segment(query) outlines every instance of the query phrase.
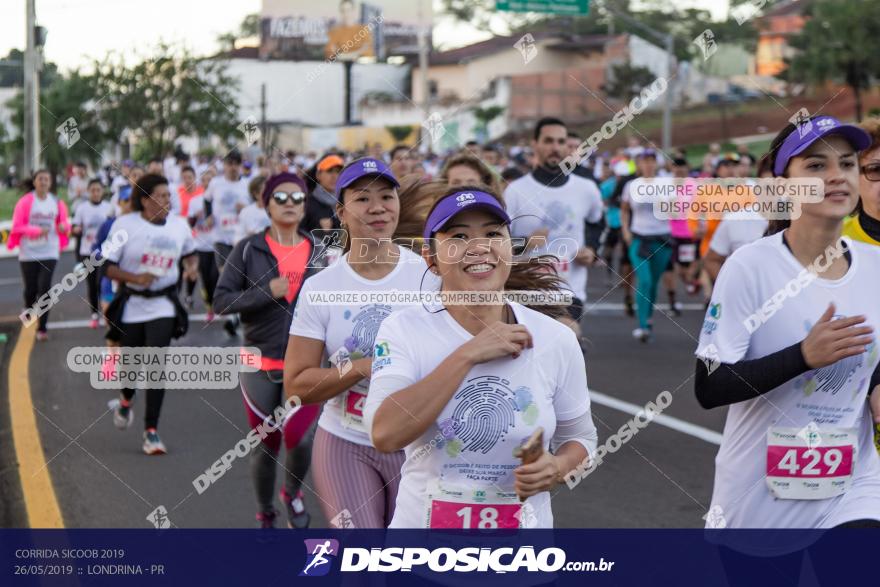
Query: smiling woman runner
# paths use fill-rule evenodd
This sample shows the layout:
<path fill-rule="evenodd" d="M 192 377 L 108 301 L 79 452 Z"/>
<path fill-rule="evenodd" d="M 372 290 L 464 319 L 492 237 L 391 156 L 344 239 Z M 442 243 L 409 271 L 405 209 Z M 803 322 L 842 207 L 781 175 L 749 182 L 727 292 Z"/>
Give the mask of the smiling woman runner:
<path fill-rule="evenodd" d="M 799 128 L 788 124 L 771 144 L 774 176 L 795 179 L 817 178 L 824 182 L 824 199 L 817 203 L 801 203 L 801 213 L 787 228 L 736 250 L 722 267 L 705 320 L 697 354 L 695 392 L 703 408 L 730 405 L 716 464 L 712 509 L 723 517 L 727 528 L 825 528 L 856 525 L 880 527 L 880 458 L 872 445 L 871 418 L 866 397 L 878 382 L 879 349 L 872 333 L 880 323 L 877 293 L 880 288 L 880 249 L 841 238 L 843 221 L 858 203 L 858 152 L 872 143 L 866 132 L 827 116 L 817 117 Z M 771 549 L 781 555 L 805 546 L 791 544 L 796 538 L 768 533 L 763 556 Z M 740 544 L 732 548 L 744 553 L 758 548 L 757 544 Z M 773 221 L 770 232 L 790 223 Z"/>
<path fill-rule="evenodd" d="M 297 395 L 304 404 L 325 403 L 315 436 L 312 467 L 317 491 L 325 517 L 336 527 L 377 528 L 386 527 L 392 518 L 403 455 L 402 450 L 383 455 L 373 447 L 363 423 L 363 404 L 368 388 L 376 332 L 384 319 L 407 304 L 390 301 L 390 294 L 437 290 L 423 260 L 409 250 L 392 243 L 399 216 L 398 182 L 384 163 L 375 159 L 364 158 L 352 162 L 343 169 L 336 184 L 337 216 L 348 234 L 351 250 L 331 266 L 306 281 L 294 314 L 285 360 L 285 389 L 287 396 Z M 323 302 L 318 297 L 328 294 L 354 294 L 357 299 Z M 363 296 L 375 296 L 375 301 L 360 301 Z"/>
<path fill-rule="evenodd" d="M 405 448 L 406 458 L 392 528 L 480 528 L 553 527 L 549 490 L 596 450 L 597 434 L 591 416 L 584 359 L 575 332 L 554 319 L 516 303 L 503 303 L 499 295 L 515 281 L 519 288 L 558 294 L 561 281 L 540 259 L 514 263 L 507 214 L 496 195 L 468 187 L 453 189 L 437 202 L 428 217 L 422 237 L 433 240 L 422 250 L 425 260 L 442 281 L 442 291 L 484 295 L 475 305 L 437 304 L 434 310 L 420 305 L 394 314 L 379 329 L 365 416 L 375 446 L 385 453 Z M 544 429 L 543 453 L 533 464 L 522 465 L 513 452 L 540 427 Z M 530 521 L 524 521 L 519 497 L 525 499 Z"/>
<path fill-rule="evenodd" d="M 262 354 L 258 372 L 240 372 L 240 385 L 249 423 L 254 430 L 264 422 L 279 428 L 282 424 L 271 420 L 271 416 L 283 402 L 283 369 L 287 335 L 303 281 L 317 270 L 313 261 L 314 244 L 300 225 L 304 215 L 306 195 L 304 182 L 294 174 L 282 173 L 267 179 L 260 196 L 271 223 L 269 227 L 238 242 L 229 255 L 215 293 L 214 305 L 220 314 L 239 313 L 244 330 L 244 346 L 256 346 Z M 273 528 L 276 515 L 272 497 L 275 485 L 277 459 L 283 435 L 286 450 L 284 482 L 279 496 L 286 509 L 287 523 L 290 528 L 303 528 L 309 525 L 310 517 L 305 509 L 301 487 L 309 467 L 312 447 L 311 428 L 319 413 L 318 405 L 293 407 L 283 422 L 283 431 L 276 429 L 262 440 L 264 446 L 252 453 L 251 472 L 259 508 L 257 519 L 263 528 Z"/>

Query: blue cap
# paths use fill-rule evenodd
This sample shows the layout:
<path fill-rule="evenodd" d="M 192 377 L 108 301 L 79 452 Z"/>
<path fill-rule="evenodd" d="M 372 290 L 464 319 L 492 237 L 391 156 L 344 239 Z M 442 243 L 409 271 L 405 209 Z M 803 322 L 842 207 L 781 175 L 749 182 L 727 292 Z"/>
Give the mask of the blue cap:
<path fill-rule="evenodd" d="M 778 150 L 773 169 L 774 176 L 782 176 L 791 158 L 801 154 L 815 142 L 825 136 L 833 134 L 840 135 L 848 141 L 856 151 L 861 151 L 869 147 L 872 143 L 870 135 L 862 129 L 856 126 L 841 123 L 838 119 L 830 116 L 820 116 L 811 120 L 807 120 L 796 125 L 796 129 L 787 136 Z"/>
<path fill-rule="evenodd" d="M 424 227 L 423 236 L 426 240 L 430 238 L 458 214 L 466 209 L 482 209 L 492 214 L 502 220 L 504 224 L 509 224 L 511 221 L 507 213 L 497 199 L 488 193 L 476 190 L 462 190 L 449 195 L 440 200 L 429 215 Z"/>
<path fill-rule="evenodd" d="M 341 197 L 342 191 L 361 178 L 369 176 L 375 176 L 384 178 L 390 182 L 395 187 L 399 187 L 399 183 L 385 163 L 381 160 L 370 158 L 362 158 L 354 161 L 345 166 L 338 177 L 336 185 L 336 196 L 341 202 Z"/>

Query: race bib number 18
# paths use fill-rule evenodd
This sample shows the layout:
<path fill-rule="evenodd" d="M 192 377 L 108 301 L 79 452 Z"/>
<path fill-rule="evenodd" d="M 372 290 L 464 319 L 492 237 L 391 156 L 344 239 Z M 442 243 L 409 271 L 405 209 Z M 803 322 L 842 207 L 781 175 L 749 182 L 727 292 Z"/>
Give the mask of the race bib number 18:
<path fill-rule="evenodd" d="M 439 489 L 435 488 L 428 495 L 429 510 L 427 514 L 427 527 L 433 529 L 515 529 L 520 527 L 520 516 L 521 506 L 515 494 L 488 490 L 473 490 Z"/>
<path fill-rule="evenodd" d="M 825 499 L 841 495 L 847 491 L 853 474 L 856 451 L 857 430 L 851 429 L 820 429 L 806 433 L 796 428 L 771 428 L 768 432 L 767 460 L 766 477 L 769 490 L 777 499 Z"/>

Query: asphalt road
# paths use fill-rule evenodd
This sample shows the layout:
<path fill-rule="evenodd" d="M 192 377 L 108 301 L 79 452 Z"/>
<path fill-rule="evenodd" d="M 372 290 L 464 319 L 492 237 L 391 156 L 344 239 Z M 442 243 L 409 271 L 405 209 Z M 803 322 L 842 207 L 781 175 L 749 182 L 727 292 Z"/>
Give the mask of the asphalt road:
<path fill-rule="evenodd" d="M 192 481 L 249 431 L 240 395 L 236 390 L 168 391 L 163 408 L 160 431 L 170 453 L 163 457 L 147 457 L 140 452 L 143 398 L 135 399 L 136 423 L 124 433 L 114 429 L 107 403 L 116 392 L 92 389 L 86 374 L 70 372 L 65 359 L 71 346 L 102 346 L 102 331 L 90 330 L 79 322 L 88 318 L 82 283 L 51 311 L 49 342 L 35 344 L 31 355 L 29 377 L 39 435 L 66 528 L 151 528 L 147 516 L 158 506 L 164 506 L 173 525 L 186 528 L 253 527 L 256 507 L 246 458 L 236 460 L 231 470 L 199 496 Z M 590 388 L 595 391 L 593 411 L 601 442 L 632 417 L 626 405 L 642 406 L 667 389 L 675 399 L 663 414 L 676 419 L 670 424 L 653 421 L 620 450 L 606 458 L 602 466 L 573 490 L 562 485 L 552 499 L 557 527 L 700 527 L 710 502 L 716 445 L 713 441 L 723 427 L 724 410 L 706 412 L 699 407 L 693 395 L 693 355 L 703 314 L 693 299 L 681 298 L 694 306 L 679 318 L 655 314 L 656 341 L 650 345 L 636 342 L 629 335 L 636 323 L 615 306 L 623 299 L 619 291 L 609 293 L 604 269 L 591 271 L 590 301 L 596 304 L 583 321 L 588 340 L 587 365 Z M 13 322 L 21 307 L 21 286 L 16 259 L 0 259 L 0 315 Z M 175 345 L 235 346 L 239 341 L 226 336 L 219 323 L 209 324 L 192 322 L 189 334 Z M 325 526 L 311 479 L 305 478 L 306 501 L 316 527 Z M 67 253 L 55 273 L 56 282 L 73 266 L 72 257 Z"/>

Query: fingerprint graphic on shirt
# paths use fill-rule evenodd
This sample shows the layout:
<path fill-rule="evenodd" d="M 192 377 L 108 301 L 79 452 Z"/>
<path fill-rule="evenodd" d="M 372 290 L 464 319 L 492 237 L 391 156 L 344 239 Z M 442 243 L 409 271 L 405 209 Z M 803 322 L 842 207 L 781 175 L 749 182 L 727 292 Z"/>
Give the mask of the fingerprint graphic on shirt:
<path fill-rule="evenodd" d="M 863 358 L 863 354 L 849 357 L 827 366 L 814 371 L 810 374 L 815 381 L 815 390 L 826 393 L 837 394 L 843 387 L 853 376 L 857 369 L 862 366 Z"/>
<path fill-rule="evenodd" d="M 360 351 L 364 357 L 373 356 L 374 345 L 376 336 L 381 323 L 391 314 L 392 310 L 391 305 L 369 305 L 363 306 L 353 319 L 354 325 L 352 331 L 352 336 L 356 341 L 355 348 Z"/>
<path fill-rule="evenodd" d="M 453 420 L 456 424 L 456 435 L 463 445 L 463 451 L 480 452 L 487 455 L 515 424 L 515 413 L 517 409 L 515 395 L 508 381 L 496 376 L 487 375 L 469 379 L 464 386 L 453 397 L 458 402 L 453 412 Z"/>

